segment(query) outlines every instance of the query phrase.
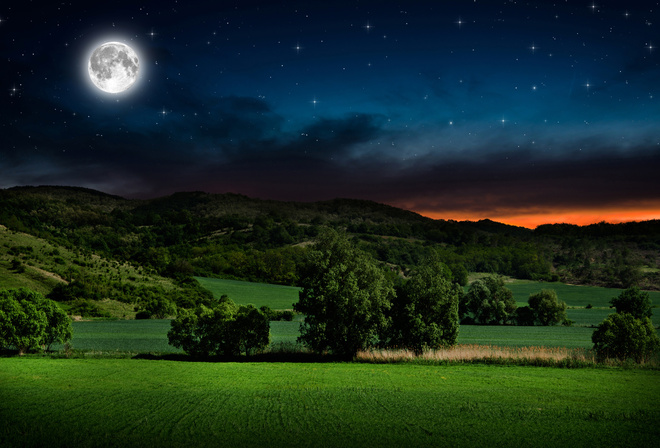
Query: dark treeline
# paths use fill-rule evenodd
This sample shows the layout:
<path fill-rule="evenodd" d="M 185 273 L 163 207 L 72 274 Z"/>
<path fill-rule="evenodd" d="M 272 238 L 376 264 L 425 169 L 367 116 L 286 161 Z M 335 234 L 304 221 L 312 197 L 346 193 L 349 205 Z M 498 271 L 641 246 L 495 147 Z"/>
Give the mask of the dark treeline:
<path fill-rule="evenodd" d="M 389 267 L 393 274 L 407 273 L 432 253 L 437 254 L 460 283 L 467 283 L 467 271 L 488 272 L 535 280 L 562 280 L 578 283 L 625 287 L 635 284 L 654 290 L 659 286 L 660 221 L 623 224 L 599 224 L 583 227 L 568 225 L 543 225 L 534 231 L 488 221 L 462 222 L 429 219 L 411 212 L 368 201 L 342 199 L 312 203 L 265 201 L 234 194 L 180 193 L 152 200 L 130 200 L 86 189 L 67 187 L 20 187 L 0 191 L 0 223 L 10 229 L 35 235 L 62 246 L 95 253 L 120 261 L 127 261 L 144 267 L 162 275 L 181 280 L 193 275 L 231 278 L 297 286 L 308 245 L 325 227 L 346 231 L 358 247 Z"/>

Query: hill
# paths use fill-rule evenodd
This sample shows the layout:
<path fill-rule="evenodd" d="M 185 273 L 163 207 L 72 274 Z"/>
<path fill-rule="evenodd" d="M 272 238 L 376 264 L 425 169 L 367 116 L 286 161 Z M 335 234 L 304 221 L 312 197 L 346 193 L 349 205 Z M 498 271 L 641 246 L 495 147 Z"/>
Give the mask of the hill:
<path fill-rule="evenodd" d="M 0 190 L 0 224 L 12 231 L 39 238 L 48 244 L 116 263 L 129 265 L 170 281 L 189 278 L 193 275 L 296 285 L 300 266 L 309 243 L 326 227 L 344 230 L 352 236 L 354 242 L 396 273 L 412 269 L 430 252 L 437 252 L 461 283 L 467 282 L 467 272 L 492 272 L 524 279 L 562 281 L 623 288 L 634 282 L 647 289 L 660 289 L 660 221 L 618 224 L 600 224 L 582 227 L 562 224 L 541 226 L 534 231 L 486 220 L 475 222 L 431 219 L 412 212 L 365 200 L 343 199 L 308 203 L 261 200 L 237 194 L 211 194 L 200 192 L 185 192 L 148 200 L 127 199 L 84 188 L 43 186 L 38 187 L 18 187 Z M 19 244 L 7 243 L 0 250 L 6 271 L 13 257 L 7 252 Z"/>

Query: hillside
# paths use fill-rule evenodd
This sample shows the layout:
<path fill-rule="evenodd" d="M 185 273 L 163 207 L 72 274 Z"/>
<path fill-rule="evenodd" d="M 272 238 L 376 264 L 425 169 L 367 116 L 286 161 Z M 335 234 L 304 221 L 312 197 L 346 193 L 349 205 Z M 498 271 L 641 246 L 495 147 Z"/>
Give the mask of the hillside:
<path fill-rule="evenodd" d="M 634 283 L 648 289 L 660 289 L 660 221 L 620 224 L 599 224 L 591 226 L 553 225 L 541 226 L 534 231 L 485 220 L 475 222 L 431 219 L 412 212 L 365 200 L 341 199 L 309 203 L 262 200 L 236 194 L 178 193 L 165 197 L 147 200 L 127 199 L 84 188 L 44 186 L 40 187 L 18 187 L 0 190 L 0 224 L 14 231 L 40 238 L 47 244 L 117 263 L 130 265 L 152 275 L 181 280 L 194 275 L 295 285 L 308 243 L 327 227 L 343 230 L 352 235 L 354 242 L 396 272 L 404 272 L 415 267 L 430 252 L 438 253 L 461 283 L 466 281 L 468 272 L 490 272 L 536 280 L 562 280 L 574 283 L 621 287 Z M 13 257 L 8 251 L 22 243 L 7 243 L 0 249 L 6 272 Z M 44 280 L 43 290 L 53 283 Z"/>

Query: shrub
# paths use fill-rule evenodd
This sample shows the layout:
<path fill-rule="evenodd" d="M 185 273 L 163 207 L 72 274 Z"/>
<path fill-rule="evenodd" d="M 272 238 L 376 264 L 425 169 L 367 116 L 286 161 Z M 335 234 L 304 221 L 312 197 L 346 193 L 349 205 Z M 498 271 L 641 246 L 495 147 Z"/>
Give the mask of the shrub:
<path fill-rule="evenodd" d="M 88 300 L 82 299 L 77 299 L 69 310 L 70 315 L 79 315 L 83 317 L 103 317 L 107 318 L 111 317 L 110 313 L 101 309 L 98 305 Z"/>
<path fill-rule="evenodd" d="M 648 317 L 639 319 L 628 313 L 616 313 L 609 316 L 595 329 L 592 335 L 592 341 L 594 345 L 594 349 L 599 359 L 616 358 L 621 360 L 632 359 L 639 362 L 649 358 L 652 354 L 660 348 L 660 340 L 654 327 Z"/>
<path fill-rule="evenodd" d="M 152 315 L 148 310 L 142 310 L 137 312 L 135 318 L 136 320 L 140 320 L 151 319 Z"/>

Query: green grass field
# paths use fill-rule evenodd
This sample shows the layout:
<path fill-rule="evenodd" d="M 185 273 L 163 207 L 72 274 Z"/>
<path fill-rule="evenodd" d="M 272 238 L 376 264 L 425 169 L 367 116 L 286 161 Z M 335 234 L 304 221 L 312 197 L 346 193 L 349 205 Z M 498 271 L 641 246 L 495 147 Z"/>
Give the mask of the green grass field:
<path fill-rule="evenodd" d="M 515 299 L 519 306 L 526 306 L 529 295 L 545 289 L 554 289 L 560 299 L 565 301 L 569 307 L 579 307 L 575 309 L 568 309 L 568 317 L 579 326 L 586 326 L 597 325 L 615 310 L 609 308 L 609 301 L 620 294 L 622 290 L 609 288 L 569 285 L 558 283 L 537 282 L 522 280 L 515 280 L 505 285 L 513 291 Z M 293 303 L 297 302 L 299 288 L 295 287 L 210 278 L 196 277 L 199 282 L 206 288 L 212 291 L 217 298 L 226 293 L 237 304 L 246 304 L 250 303 L 258 307 L 267 305 L 274 309 L 292 309 Z M 650 291 L 651 299 L 654 304 L 660 305 L 660 292 Z M 653 324 L 660 327 L 660 309 L 652 317 Z M 586 306 L 590 303 L 594 308 L 590 309 L 578 308 Z"/>
<path fill-rule="evenodd" d="M 660 394 L 660 374 L 656 371 L 595 368 L 571 369 L 476 365 L 437 366 L 330 363 L 206 363 L 120 359 L 53 359 L 15 358 L 0 360 L 0 446 L 74 446 L 78 447 L 177 446 L 318 446 L 333 447 L 370 446 L 508 446 L 560 447 L 657 446 L 660 416 L 657 398 Z"/>
<path fill-rule="evenodd" d="M 609 301 L 620 294 L 623 290 L 615 288 L 609 288 L 589 286 L 568 285 L 556 282 L 552 283 L 521 280 L 515 280 L 505 285 L 513 291 L 515 300 L 520 304 L 526 305 L 530 294 L 538 292 L 544 289 L 555 289 L 560 300 L 564 300 L 568 306 L 584 307 L 590 304 L 594 307 L 600 307 L 609 308 Z M 652 303 L 660 306 L 660 291 L 649 291 Z"/>
<path fill-rule="evenodd" d="M 209 290 L 218 298 L 224 294 L 236 303 L 240 305 L 254 304 L 257 308 L 266 305 L 275 310 L 279 310 L 292 309 L 294 303 L 298 302 L 298 293 L 300 289 L 297 287 L 240 281 L 199 277 L 195 277 L 201 284 L 205 288 Z"/>
<path fill-rule="evenodd" d="M 167 333 L 170 328 L 170 320 L 129 320 L 107 321 L 92 321 L 74 322 L 73 348 L 77 350 L 96 352 L 165 353 L 181 352 L 168 344 Z M 592 349 L 591 337 L 593 329 L 584 327 L 538 327 L 488 326 L 470 326 L 464 325 L 460 327 L 458 344 L 494 345 L 514 347 L 527 346 L 581 348 Z M 289 344 L 296 344 L 296 339 L 299 333 L 299 322 L 271 321 L 271 344 L 275 346 L 282 343 Z M 58 351 L 62 346 L 54 346 Z"/>

